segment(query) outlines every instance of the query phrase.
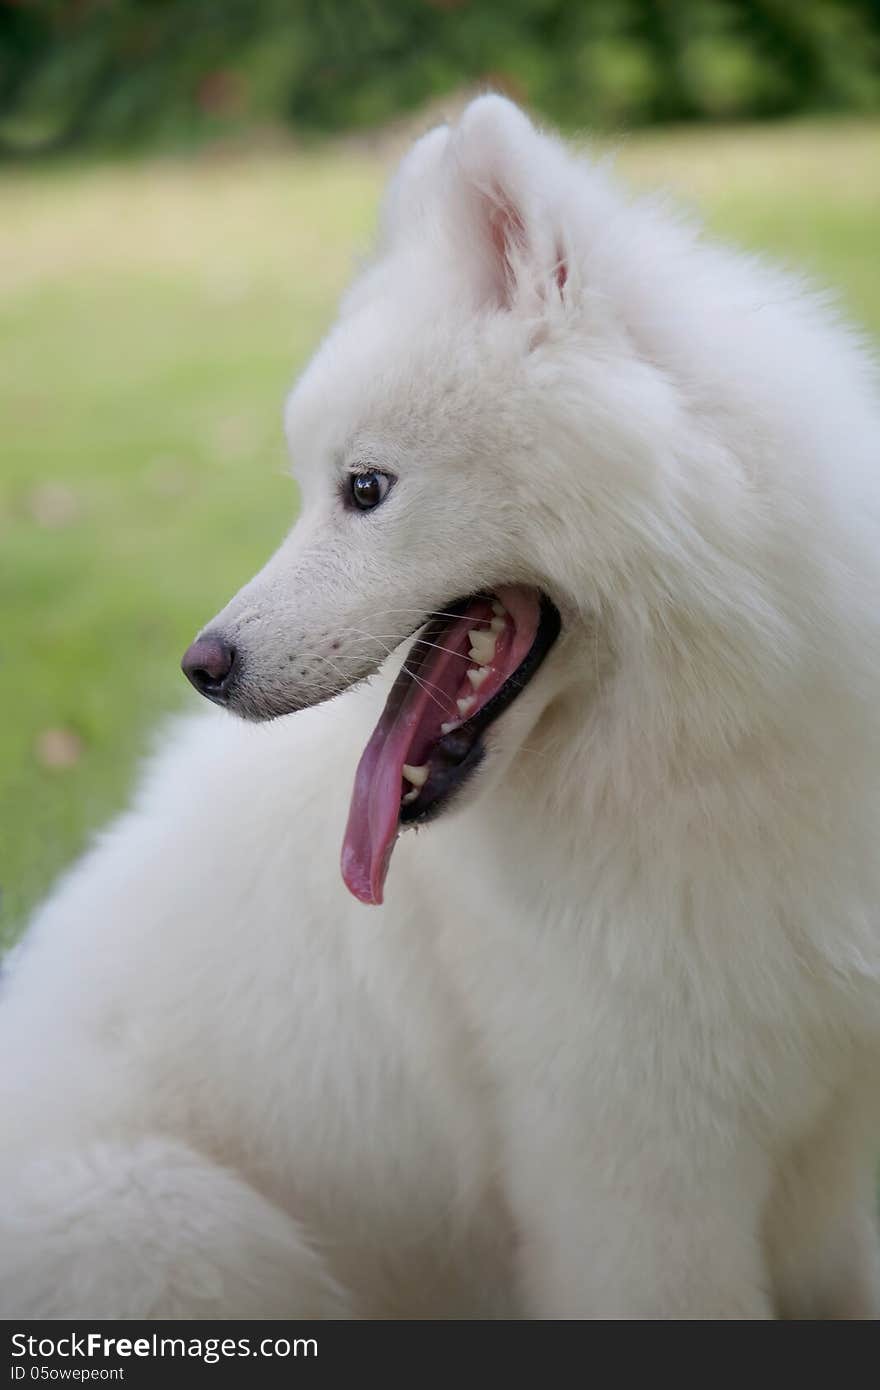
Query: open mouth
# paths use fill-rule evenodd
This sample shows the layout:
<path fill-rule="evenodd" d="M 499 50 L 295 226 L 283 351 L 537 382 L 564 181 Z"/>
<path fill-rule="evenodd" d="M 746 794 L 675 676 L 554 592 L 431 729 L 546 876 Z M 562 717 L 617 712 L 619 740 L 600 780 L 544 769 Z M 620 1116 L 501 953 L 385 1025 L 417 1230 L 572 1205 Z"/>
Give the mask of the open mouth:
<path fill-rule="evenodd" d="M 526 687 L 560 632 L 560 615 L 551 601 L 531 588 L 512 586 L 452 603 L 420 632 L 392 688 L 382 714 L 358 766 L 342 852 L 342 874 L 348 889 L 363 903 L 380 904 L 392 852 L 401 827 L 428 822 L 445 808 L 481 763 L 485 753 L 484 732 Z"/>

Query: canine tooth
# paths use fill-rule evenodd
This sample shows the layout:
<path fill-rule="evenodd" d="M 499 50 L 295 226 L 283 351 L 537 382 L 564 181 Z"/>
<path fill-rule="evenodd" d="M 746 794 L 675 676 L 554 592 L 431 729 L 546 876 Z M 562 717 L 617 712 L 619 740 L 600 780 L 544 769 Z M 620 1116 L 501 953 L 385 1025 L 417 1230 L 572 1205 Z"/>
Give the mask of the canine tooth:
<path fill-rule="evenodd" d="M 462 717 L 465 717 L 476 702 L 476 696 L 471 696 L 457 699 L 457 707 Z"/>
<path fill-rule="evenodd" d="M 410 804 L 419 796 L 419 788 L 416 787 L 402 797 L 402 804 Z"/>
<path fill-rule="evenodd" d="M 499 600 L 495 600 L 492 604 L 492 612 L 497 617 L 501 617 L 506 615 L 506 610 Z"/>
<path fill-rule="evenodd" d="M 427 779 L 429 770 L 428 765 L 423 765 L 415 766 L 404 764 L 402 768 L 402 774 L 405 780 L 409 782 L 417 789 L 421 788 L 425 783 Z"/>
<path fill-rule="evenodd" d="M 507 625 L 506 619 L 504 617 L 496 616 L 491 621 L 489 627 L 490 632 L 497 635 L 504 631 Z"/>
<path fill-rule="evenodd" d="M 467 676 L 472 686 L 476 691 L 481 686 L 488 676 L 490 671 L 484 666 L 477 669 L 468 669 Z"/>
<path fill-rule="evenodd" d="M 440 729 L 443 735 L 447 734 L 459 727 L 458 721 L 450 721 L 441 724 Z M 462 703 L 460 700 L 459 705 Z"/>
<path fill-rule="evenodd" d="M 473 630 L 468 633 L 471 644 L 469 655 L 470 659 L 481 665 L 488 665 L 494 657 L 496 644 L 496 636 L 491 632 Z"/>

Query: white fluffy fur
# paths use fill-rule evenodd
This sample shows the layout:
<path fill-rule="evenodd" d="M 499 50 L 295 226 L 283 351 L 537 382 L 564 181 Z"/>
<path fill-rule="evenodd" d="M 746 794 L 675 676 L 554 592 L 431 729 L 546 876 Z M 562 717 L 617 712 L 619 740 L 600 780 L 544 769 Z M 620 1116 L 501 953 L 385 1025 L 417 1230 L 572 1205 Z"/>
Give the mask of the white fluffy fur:
<path fill-rule="evenodd" d="M 380 252 L 344 301 L 339 321 L 292 394 L 287 420 L 305 508 L 287 543 L 214 623 L 245 655 L 240 710 L 258 716 L 305 706 L 372 672 L 426 609 L 501 582 L 535 583 L 556 599 L 565 629 L 540 674 L 492 731 L 489 759 L 465 803 L 395 851 L 384 909 L 364 909 L 345 893 L 336 864 L 353 772 L 383 693 L 363 685 L 331 703 L 259 727 L 210 710 L 172 733 L 131 810 L 68 876 L 34 922 L 5 987 L 0 1019 L 0 1308 L 6 1316 L 201 1316 L 860 1317 L 880 1314 L 874 1198 L 880 1051 L 880 690 L 880 412 L 868 357 L 825 304 L 793 280 L 710 244 L 657 203 L 638 201 L 490 96 L 414 147 L 388 193 Z M 339 506 L 342 470 L 365 460 L 398 475 L 390 500 L 369 516 Z"/>

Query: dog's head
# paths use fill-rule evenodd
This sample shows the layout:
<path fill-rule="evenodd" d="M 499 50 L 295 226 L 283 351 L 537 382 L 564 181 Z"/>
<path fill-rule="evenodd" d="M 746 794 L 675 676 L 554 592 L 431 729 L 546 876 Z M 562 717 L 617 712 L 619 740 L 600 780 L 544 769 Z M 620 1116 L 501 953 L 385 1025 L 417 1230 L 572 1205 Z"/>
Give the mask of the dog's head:
<path fill-rule="evenodd" d="M 572 673 L 563 653 L 600 604 L 610 576 L 626 568 L 629 544 L 639 525 L 623 527 L 617 493 L 626 484 L 635 496 L 653 491 L 649 416 L 657 388 L 601 295 L 585 284 L 589 257 L 570 214 L 579 167 L 556 141 L 539 133 L 516 107 L 496 96 L 472 102 L 456 127 L 435 129 L 415 145 L 392 182 L 384 212 L 380 254 L 343 300 L 339 320 L 291 393 L 285 419 L 303 506 L 294 530 L 266 566 L 213 620 L 183 659 L 187 674 L 204 694 L 249 719 L 269 719 L 325 700 L 372 673 L 403 642 L 418 633 L 359 767 L 343 861 L 346 882 L 364 901 L 378 901 L 399 826 L 429 820 L 454 799 L 491 752 L 497 767 L 510 756 Z M 494 727 L 503 717 L 503 752 Z"/>

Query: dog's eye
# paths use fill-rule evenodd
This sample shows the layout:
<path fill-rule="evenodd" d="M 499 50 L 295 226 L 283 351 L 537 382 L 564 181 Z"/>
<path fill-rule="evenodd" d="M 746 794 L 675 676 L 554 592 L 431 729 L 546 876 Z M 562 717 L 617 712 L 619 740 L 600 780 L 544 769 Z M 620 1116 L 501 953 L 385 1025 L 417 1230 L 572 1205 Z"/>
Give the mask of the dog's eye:
<path fill-rule="evenodd" d="M 362 510 L 370 510 L 379 505 L 387 495 L 391 481 L 388 475 L 375 470 L 369 470 L 351 475 L 349 484 L 351 500 L 356 507 Z"/>

